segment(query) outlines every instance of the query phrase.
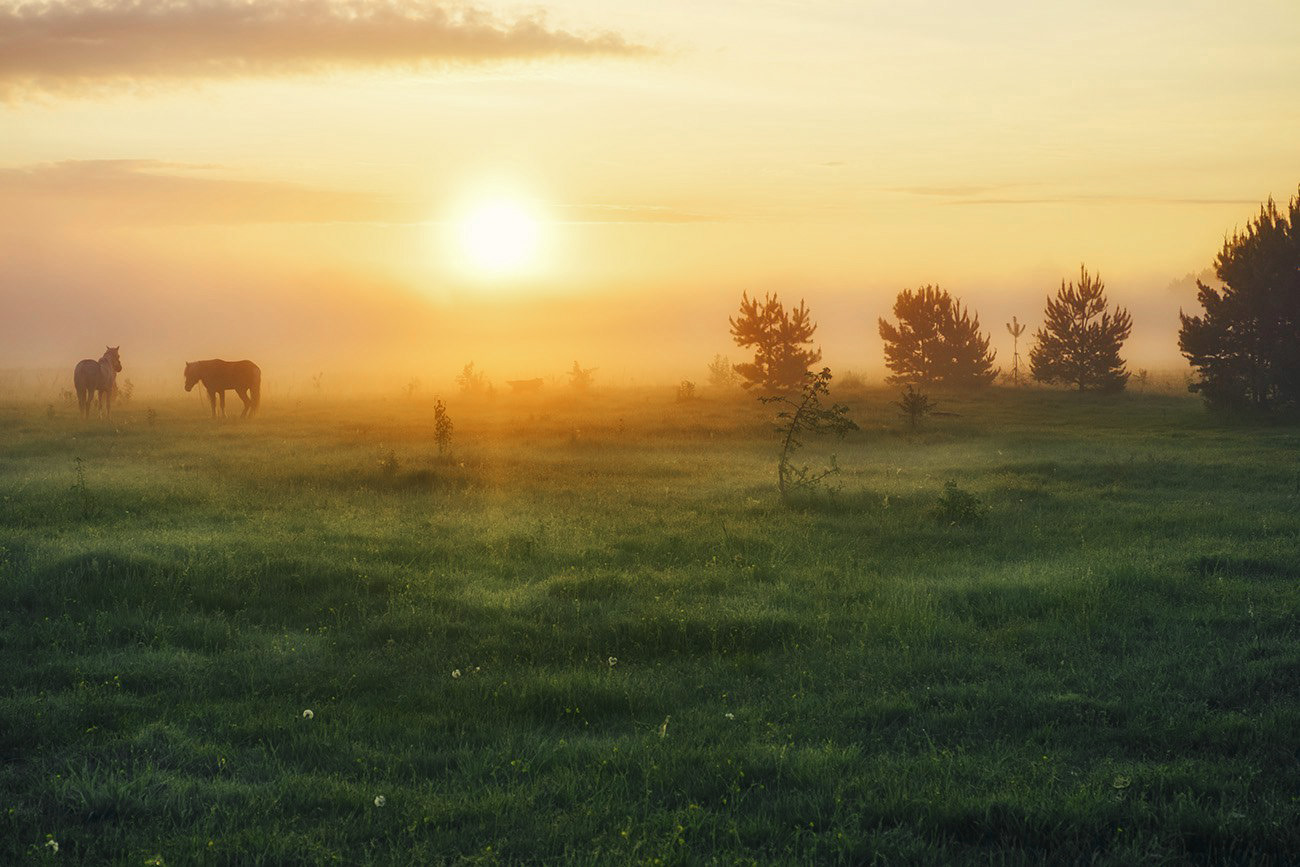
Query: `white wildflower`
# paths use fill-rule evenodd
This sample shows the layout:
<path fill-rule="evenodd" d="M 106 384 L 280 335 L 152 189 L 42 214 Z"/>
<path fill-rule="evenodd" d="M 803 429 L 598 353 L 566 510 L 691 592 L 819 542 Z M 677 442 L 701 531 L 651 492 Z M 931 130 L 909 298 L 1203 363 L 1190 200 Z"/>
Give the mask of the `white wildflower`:
<path fill-rule="evenodd" d="M 306 720 L 310 720 L 314 718 L 314 712 L 311 708 L 303 710 L 302 714 L 302 718 Z"/>
<path fill-rule="evenodd" d="M 451 673 L 451 677 L 454 679 L 458 679 L 462 676 L 462 672 L 458 669 L 454 669 Z"/>
<path fill-rule="evenodd" d="M 45 847 L 50 849 L 53 854 L 57 854 L 59 850 L 59 846 L 58 842 L 52 839 L 48 839 L 45 844 Z"/>
<path fill-rule="evenodd" d="M 618 663 L 618 658 L 614 656 L 609 656 L 607 662 L 609 667 L 615 667 Z"/>
<path fill-rule="evenodd" d="M 375 796 L 374 801 L 375 807 L 381 808 L 385 806 L 386 802 L 385 796 L 381 794 Z"/>
<path fill-rule="evenodd" d="M 735 720 L 735 714 L 731 712 L 728 712 L 724 715 L 727 720 Z"/>

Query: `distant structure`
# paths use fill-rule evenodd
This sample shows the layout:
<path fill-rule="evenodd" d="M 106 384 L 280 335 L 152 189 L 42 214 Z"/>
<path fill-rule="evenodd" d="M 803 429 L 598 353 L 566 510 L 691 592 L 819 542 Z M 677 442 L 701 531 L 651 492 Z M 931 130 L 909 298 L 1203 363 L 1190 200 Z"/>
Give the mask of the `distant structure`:
<path fill-rule="evenodd" d="M 1008 332 L 1013 336 L 1013 359 L 1012 378 L 1013 384 L 1018 384 L 1018 368 L 1019 364 L 1018 343 L 1018 337 L 1027 329 L 1025 325 L 1018 323 L 1017 319 L 1014 315 L 1012 322 L 1006 324 Z"/>

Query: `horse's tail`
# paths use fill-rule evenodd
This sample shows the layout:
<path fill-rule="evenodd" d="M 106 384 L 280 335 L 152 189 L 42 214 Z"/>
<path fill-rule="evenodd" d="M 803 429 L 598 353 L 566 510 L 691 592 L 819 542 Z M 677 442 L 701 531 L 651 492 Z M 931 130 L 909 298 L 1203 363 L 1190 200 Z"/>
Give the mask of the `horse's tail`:
<path fill-rule="evenodd" d="M 254 366 L 252 381 L 250 386 L 251 414 L 256 413 L 260 406 L 261 382 L 261 369 Z"/>
<path fill-rule="evenodd" d="M 88 416 L 90 403 L 94 390 L 84 367 L 86 362 L 82 361 L 74 369 L 74 388 L 78 401 L 79 413 L 84 416 Z"/>

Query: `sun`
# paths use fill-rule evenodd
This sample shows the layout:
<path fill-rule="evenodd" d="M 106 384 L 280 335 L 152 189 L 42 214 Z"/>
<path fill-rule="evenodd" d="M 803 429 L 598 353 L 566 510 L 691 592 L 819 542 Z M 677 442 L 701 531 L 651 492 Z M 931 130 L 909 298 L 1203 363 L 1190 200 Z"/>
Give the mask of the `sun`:
<path fill-rule="evenodd" d="M 472 206 L 459 221 L 459 245 L 467 263 L 475 272 L 487 276 L 517 275 L 528 271 L 536 262 L 539 243 L 539 221 L 529 209 L 520 202 L 506 198 L 479 201 Z"/>

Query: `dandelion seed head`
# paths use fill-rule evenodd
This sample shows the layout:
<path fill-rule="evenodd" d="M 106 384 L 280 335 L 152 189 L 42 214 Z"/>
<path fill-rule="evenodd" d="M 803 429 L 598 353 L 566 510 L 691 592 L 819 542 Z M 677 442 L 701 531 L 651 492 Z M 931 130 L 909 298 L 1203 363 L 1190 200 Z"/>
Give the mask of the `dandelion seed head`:
<path fill-rule="evenodd" d="M 382 794 L 377 794 L 374 799 L 374 803 L 375 807 L 380 808 L 384 807 L 386 803 L 386 797 Z"/>
<path fill-rule="evenodd" d="M 303 710 L 302 714 L 302 718 L 306 720 L 310 720 L 314 718 L 314 712 L 311 708 Z"/>
<path fill-rule="evenodd" d="M 459 669 L 455 669 L 451 672 L 451 676 L 453 679 L 457 679 L 461 677 L 462 673 Z"/>

